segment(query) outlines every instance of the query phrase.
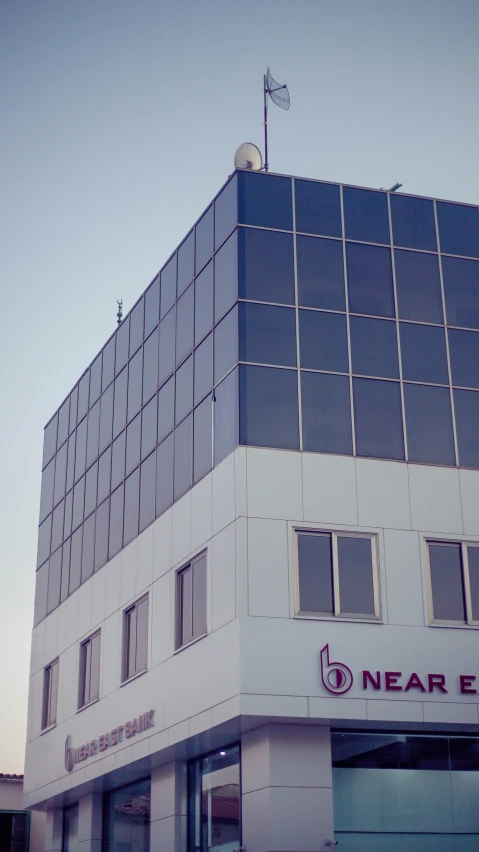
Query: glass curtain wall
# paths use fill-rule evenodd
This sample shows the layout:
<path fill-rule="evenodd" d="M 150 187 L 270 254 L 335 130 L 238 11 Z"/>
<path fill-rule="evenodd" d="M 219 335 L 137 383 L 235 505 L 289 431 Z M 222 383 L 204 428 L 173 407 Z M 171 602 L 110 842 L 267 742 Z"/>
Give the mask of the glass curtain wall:
<path fill-rule="evenodd" d="M 64 809 L 63 814 L 63 845 L 62 852 L 77 852 L 78 846 L 78 824 L 79 806 L 75 805 Z"/>
<path fill-rule="evenodd" d="M 151 785 L 150 778 L 112 791 L 105 796 L 103 838 L 103 852 L 150 852 L 150 817 Z"/>
<path fill-rule="evenodd" d="M 240 754 L 239 745 L 226 748 L 207 756 L 191 762 L 189 768 L 189 842 L 188 846 L 189 852 L 231 852 L 241 846 L 241 825 Z"/>

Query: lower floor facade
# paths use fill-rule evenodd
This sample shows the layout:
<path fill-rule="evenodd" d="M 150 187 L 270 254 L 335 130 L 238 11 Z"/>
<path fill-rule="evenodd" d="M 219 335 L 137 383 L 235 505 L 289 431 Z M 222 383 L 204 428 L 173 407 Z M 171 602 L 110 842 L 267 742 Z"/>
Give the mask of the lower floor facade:
<path fill-rule="evenodd" d="M 296 724 L 289 721 L 263 724 L 226 740 L 207 752 L 188 758 L 196 749 L 194 741 L 183 743 L 185 760 L 177 758 L 163 764 L 161 753 L 128 765 L 85 786 L 73 788 L 47 811 L 46 852 L 196 852 L 323 852 L 337 845 L 340 852 L 476 852 L 479 847 L 479 734 L 462 731 L 359 729 L 321 724 Z"/>

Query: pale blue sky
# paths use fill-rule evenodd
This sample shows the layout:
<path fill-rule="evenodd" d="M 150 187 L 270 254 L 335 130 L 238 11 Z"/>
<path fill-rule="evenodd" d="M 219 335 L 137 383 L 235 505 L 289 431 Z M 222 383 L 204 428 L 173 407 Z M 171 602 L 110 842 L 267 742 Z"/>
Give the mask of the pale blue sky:
<path fill-rule="evenodd" d="M 178 0 L 174 3 L 150 0 L 0 0 L 0 180 L 1 382 L 3 403 L 1 422 L 2 470 L 0 494 L 0 662 L 3 677 L 0 706 L 0 772 L 23 772 L 42 438 L 43 426 L 115 327 L 116 299 L 122 297 L 128 310 L 231 172 L 234 150 L 243 140 L 262 144 L 262 75 L 269 64 L 275 78 L 290 85 L 291 111 L 270 110 L 270 166 L 273 171 L 377 187 L 403 182 L 403 191 L 478 203 L 479 73 L 479 5 L 477 0 L 275 0 Z"/>

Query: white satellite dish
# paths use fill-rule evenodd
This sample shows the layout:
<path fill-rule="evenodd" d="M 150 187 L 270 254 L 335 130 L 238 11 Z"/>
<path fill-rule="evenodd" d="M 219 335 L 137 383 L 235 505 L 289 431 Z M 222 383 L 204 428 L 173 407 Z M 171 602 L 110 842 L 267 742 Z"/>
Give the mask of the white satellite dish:
<path fill-rule="evenodd" d="M 262 170 L 262 155 L 258 147 L 252 143 L 247 142 L 240 145 L 237 150 L 234 157 L 234 163 L 235 169 L 258 170 Z"/>

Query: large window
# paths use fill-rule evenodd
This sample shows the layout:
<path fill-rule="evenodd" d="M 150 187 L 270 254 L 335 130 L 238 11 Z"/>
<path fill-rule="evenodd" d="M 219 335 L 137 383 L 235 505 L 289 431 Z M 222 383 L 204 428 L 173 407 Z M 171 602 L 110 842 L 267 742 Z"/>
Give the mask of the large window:
<path fill-rule="evenodd" d="M 62 832 L 63 836 L 62 852 L 77 852 L 78 846 L 78 825 L 79 807 L 78 804 L 65 808 L 63 811 L 63 828 Z"/>
<path fill-rule="evenodd" d="M 192 852 L 231 852 L 241 846 L 241 800 L 240 777 L 240 751 L 238 745 L 219 750 L 214 753 L 191 762 L 189 768 L 188 849 Z"/>
<path fill-rule="evenodd" d="M 58 687 L 58 675 L 59 663 L 57 659 L 44 668 L 44 674 L 43 696 L 42 719 L 42 730 L 56 723 Z"/>
<path fill-rule="evenodd" d="M 430 613 L 432 622 L 479 624 L 479 544 L 438 541 L 428 541 L 430 592 Z"/>
<path fill-rule="evenodd" d="M 150 818 L 151 784 L 150 779 L 146 779 L 112 791 L 105 796 L 104 803 L 104 837 L 103 848 L 104 852 L 150 852 Z"/>
<path fill-rule="evenodd" d="M 297 610 L 299 614 L 312 615 L 377 619 L 380 615 L 376 546 L 376 537 L 367 535 L 361 536 L 330 532 L 317 532 L 297 530 Z"/>
<path fill-rule="evenodd" d="M 79 694 L 79 707 L 82 707 L 99 698 L 100 664 L 100 655 L 101 633 L 100 629 L 80 645 L 80 671 Z"/>
<path fill-rule="evenodd" d="M 207 629 L 206 620 L 206 553 L 203 553 L 178 572 L 177 577 L 177 631 L 176 644 L 178 648 L 205 634 Z"/>
<path fill-rule="evenodd" d="M 18 811 L 4 811 L 0 810 L 0 852 L 28 852 L 29 844 L 30 812 Z"/>
<path fill-rule="evenodd" d="M 148 594 L 138 601 L 124 612 L 123 655 L 123 682 L 147 669 L 148 647 Z"/>

